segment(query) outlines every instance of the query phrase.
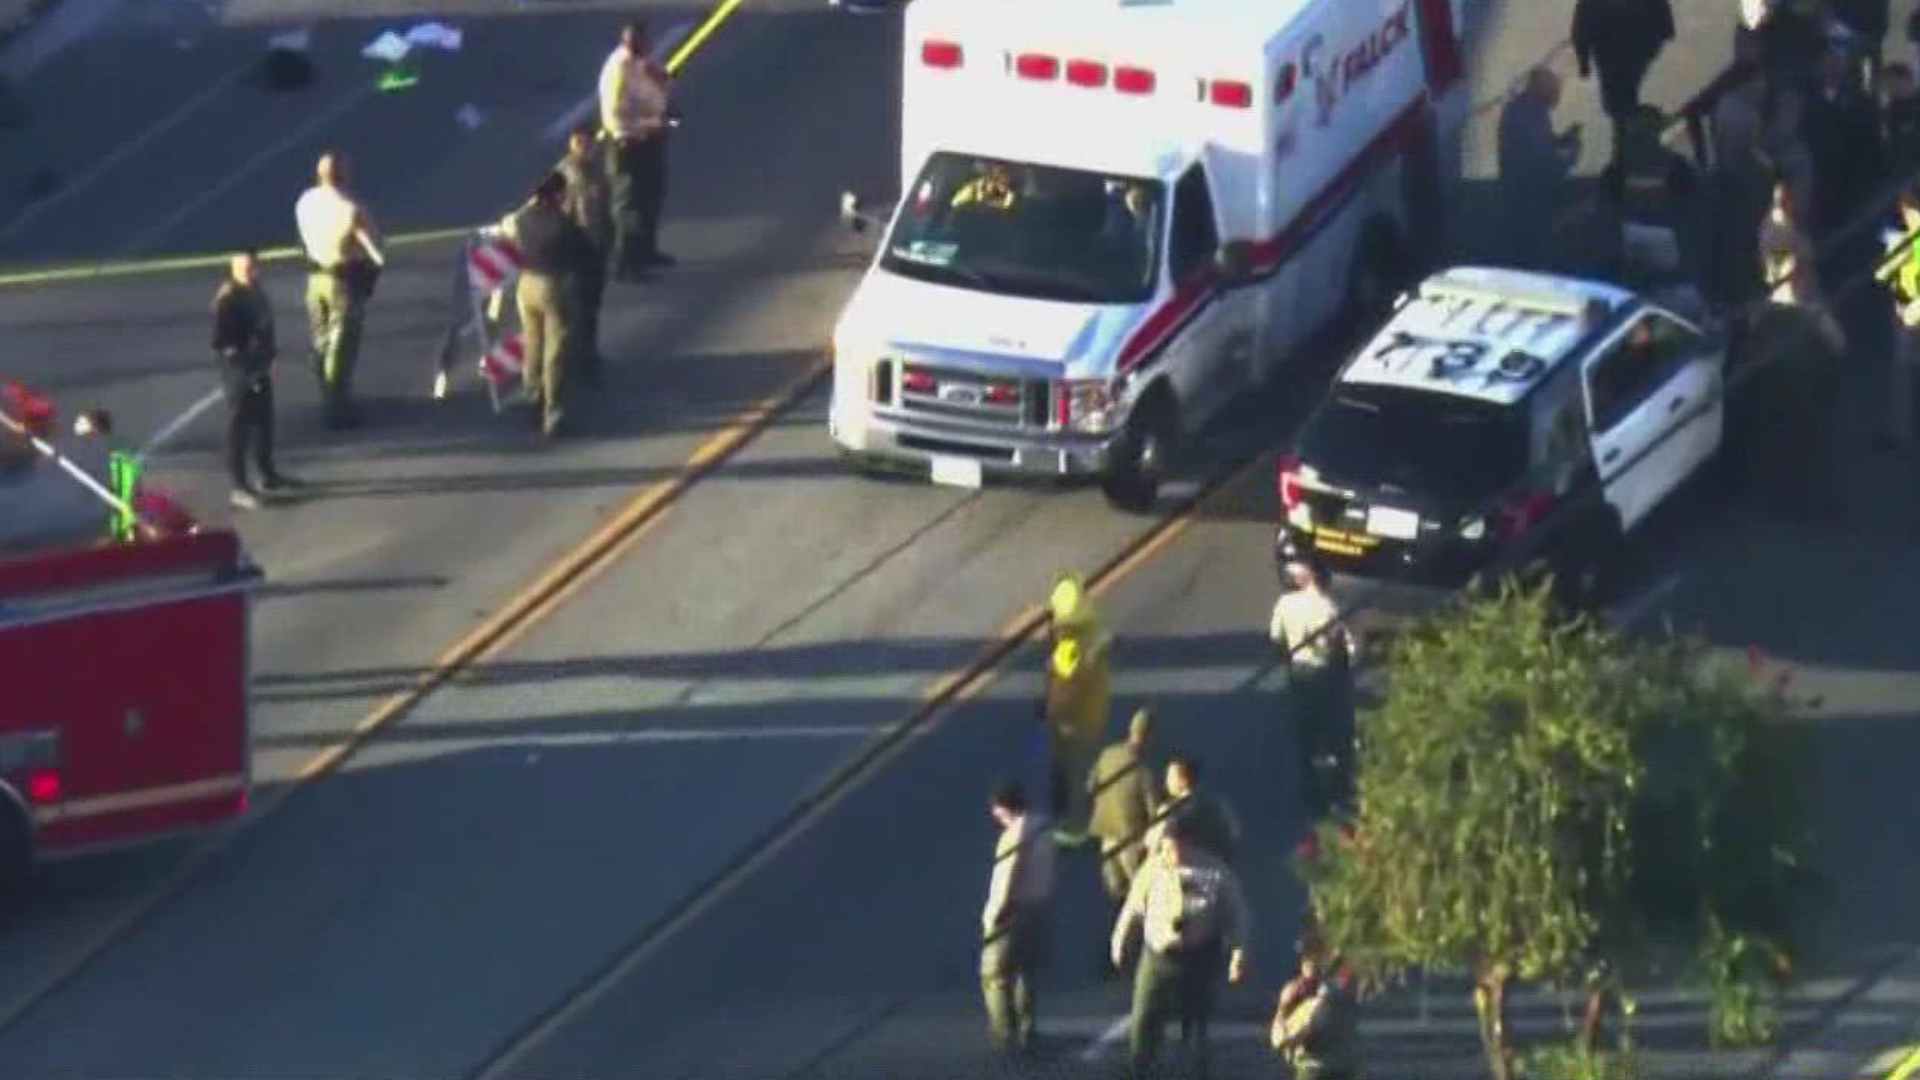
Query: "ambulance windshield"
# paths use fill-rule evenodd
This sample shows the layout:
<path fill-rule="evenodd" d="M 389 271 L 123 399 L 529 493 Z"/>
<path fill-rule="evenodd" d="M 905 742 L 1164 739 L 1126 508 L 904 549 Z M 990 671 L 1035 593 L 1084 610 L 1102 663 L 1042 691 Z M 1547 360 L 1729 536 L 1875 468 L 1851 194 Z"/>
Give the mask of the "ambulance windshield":
<path fill-rule="evenodd" d="M 913 187 L 887 245 L 882 267 L 901 276 L 1008 295 L 1086 303 L 1133 304 L 1150 298 L 1158 266 L 1165 198 L 1161 182 L 940 152 L 933 155 Z"/>

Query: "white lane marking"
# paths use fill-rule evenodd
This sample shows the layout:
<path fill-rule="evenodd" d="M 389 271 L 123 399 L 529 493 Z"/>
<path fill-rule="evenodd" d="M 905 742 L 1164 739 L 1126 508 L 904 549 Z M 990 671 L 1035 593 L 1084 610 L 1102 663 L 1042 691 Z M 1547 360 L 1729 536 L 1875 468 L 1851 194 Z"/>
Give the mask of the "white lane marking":
<path fill-rule="evenodd" d="M 0 73 L 16 83 L 23 83 L 33 71 L 57 54 L 95 32 L 117 13 L 127 0 L 76 0 L 56 6 L 37 18 L 31 28 L 0 53 Z"/>
<path fill-rule="evenodd" d="M 219 387 L 215 387 L 154 434 L 139 452 L 138 457 L 142 462 L 157 452 L 208 409 L 221 400 L 224 391 Z"/>
<path fill-rule="evenodd" d="M 1683 582 L 1683 575 L 1675 571 L 1651 585 L 1639 594 L 1615 606 L 1609 614 L 1611 621 L 1621 628 L 1632 628 L 1654 612 L 1658 605 L 1678 589 Z"/>
<path fill-rule="evenodd" d="M 221 93 L 240 81 L 255 67 L 256 61 L 250 60 L 201 91 L 158 122 L 145 128 L 138 136 L 126 142 L 49 196 L 29 205 L 0 231 L 0 240 L 9 239 L 47 213 L 87 190 L 131 157 L 147 147 L 155 139 L 176 127 Z"/>
<path fill-rule="evenodd" d="M 1105 1057 L 1111 1049 L 1128 1035 L 1130 1024 L 1130 1017 L 1123 1016 L 1108 1024 L 1078 1055 L 1081 1062 L 1096 1062 Z"/>
<path fill-rule="evenodd" d="M 598 101 L 597 86 L 595 91 L 569 107 L 553 120 L 543 131 L 542 137 L 544 142 L 555 142 L 565 139 L 573 127 L 585 121 L 596 112 Z M 670 28 L 659 35 L 651 55 L 655 60 L 663 63 L 695 27 L 694 21 L 687 21 Z"/>
<path fill-rule="evenodd" d="M 227 172 L 221 180 L 162 221 L 129 241 L 120 251 L 120 255 L 131 256 L 208 206 L 227 196 L 231 190 L 273 159 L 290 150 L 312 135 L 378 93 L 376 86 L 369 84 L 336 100 L 328 108 L 310 118 L 282 139 L 254 155 L 239 166 Z M 291 225 L 292 203 L 289 199 L 286 212 Z"/>

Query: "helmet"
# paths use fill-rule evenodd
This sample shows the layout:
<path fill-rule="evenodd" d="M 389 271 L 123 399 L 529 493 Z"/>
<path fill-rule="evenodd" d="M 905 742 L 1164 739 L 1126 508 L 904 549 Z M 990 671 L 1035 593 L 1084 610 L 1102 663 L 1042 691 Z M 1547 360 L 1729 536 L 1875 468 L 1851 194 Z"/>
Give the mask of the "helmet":
<path fill-rule="evenodd" d="M 1289 564 L 1302 563 L 1312 566 L 1316 565 L 1310 550 L 1303 549 L 1290 529 L 1283 527 L 1276 531 L 1274 542 L 1274 563 L 1276 572 L 1284 581 Z"/>

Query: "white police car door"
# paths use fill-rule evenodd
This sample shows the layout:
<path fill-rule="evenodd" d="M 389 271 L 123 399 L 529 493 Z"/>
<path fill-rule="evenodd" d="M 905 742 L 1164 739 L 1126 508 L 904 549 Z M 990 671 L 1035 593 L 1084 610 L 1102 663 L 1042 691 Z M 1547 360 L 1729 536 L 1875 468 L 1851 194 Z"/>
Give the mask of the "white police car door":
<path fill-rule="evenodd" d="M 1595 466 L 1607 501 L 1617 513 L 1623 530 L 1632 530 L 1700 465 L 1718 441 L 1721 410 L 1709 401 L 1716 380 L 1714 359 L 1706 354 L 1697 334 L 1658 311 L 1645 311 L 1632 320 L 1585 360 L 1583 372 Z"/>

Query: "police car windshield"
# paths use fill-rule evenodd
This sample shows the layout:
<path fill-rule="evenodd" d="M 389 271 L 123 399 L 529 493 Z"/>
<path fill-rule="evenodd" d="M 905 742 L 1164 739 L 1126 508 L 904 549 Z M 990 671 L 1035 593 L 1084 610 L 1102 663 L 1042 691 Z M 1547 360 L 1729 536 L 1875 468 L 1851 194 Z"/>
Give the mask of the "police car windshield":
<path fill-rule="evenodd" d="M 1107 176 L 1095 172 L 1037 166 L 942 152 L 934 154 L 909 192 L 883 256 L 882 267 L 902 276 L 1008 295 L 1089 303 L 1139 303 L 1149 298 L 1155 280 L 1165 193 L 1159 181 Z"/>
<path fill-rule="evenodd" d="M 1418 497 L 1473 504 L 1488 499 L 1524 476 L 1529 446 L 1523 410 L 1443 394 L 1392 387 L 1341 385 L 1310 420 L 1300 439 L 1300 459 L 1331 482 L 1345 486 L 1374 488 L 1390 486 Z"/>

